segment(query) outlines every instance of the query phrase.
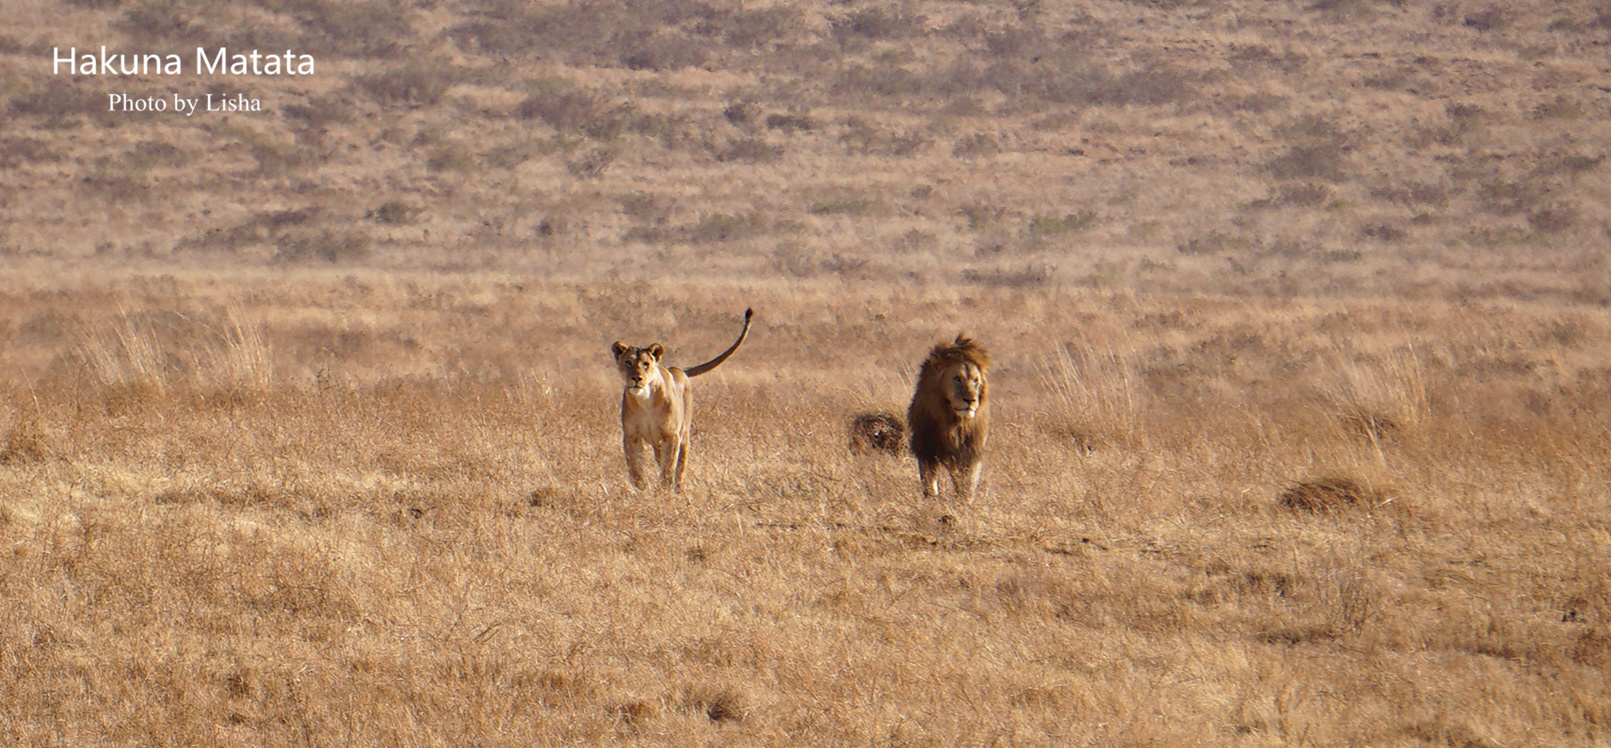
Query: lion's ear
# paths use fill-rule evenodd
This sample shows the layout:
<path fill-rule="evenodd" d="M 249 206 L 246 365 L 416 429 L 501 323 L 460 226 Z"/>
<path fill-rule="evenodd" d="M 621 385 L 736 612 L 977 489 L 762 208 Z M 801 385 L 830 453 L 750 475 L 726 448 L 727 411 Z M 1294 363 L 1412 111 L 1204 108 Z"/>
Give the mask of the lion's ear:
<path fill-rule="evenodd" d="M 611 348 L 614 358 L 618 359 L 630 349 L 623 341 L 617 341 L 612 344 Z"/>
<path fill-rule="evenodd" d="M 658 343 L 654 343 L 647 349 L 652 358 L 657 362 L 661 360 L 664 354 L 665 350 L 662 345 Z"/>

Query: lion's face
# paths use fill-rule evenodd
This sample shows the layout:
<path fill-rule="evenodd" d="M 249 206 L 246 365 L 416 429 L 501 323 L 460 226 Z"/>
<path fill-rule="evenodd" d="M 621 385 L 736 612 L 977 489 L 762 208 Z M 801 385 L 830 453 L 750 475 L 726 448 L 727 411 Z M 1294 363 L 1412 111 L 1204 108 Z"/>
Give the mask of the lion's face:
<path fill-rule="evenodd" d="M 664 349 L 658 342 L 646 348 L 631 347 L 617 341 L 612 347 L 618 370 L 627 389 L 635 395 L 644 395 L 649 384 L 658 377 L 658 364 L 664 354 Z"/>
<path fill-rule="evenodd" d="M 961 419 L 975 418 L 984 402 L 987 387 L 983 372 L 978 366 L 970 362 L 958 362 L 946 372 L 944 380 L 944 390 L 951 408 Z"/>

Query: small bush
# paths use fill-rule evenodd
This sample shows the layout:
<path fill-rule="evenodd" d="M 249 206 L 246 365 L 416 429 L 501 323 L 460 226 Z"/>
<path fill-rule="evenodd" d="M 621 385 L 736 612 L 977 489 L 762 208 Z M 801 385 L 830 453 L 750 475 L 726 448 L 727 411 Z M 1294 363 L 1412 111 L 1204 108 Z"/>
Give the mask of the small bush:
<path fill-rule="evenodd" d="M 562 132 L 579 133 L 596 140 L 612 140 L 627 131 L 630 106 L 616 104 L 586 91 L 568 90 L 538 92 L 526 98 L 516 109 L 516 116 L 525 119 L 539 119 Z"/>
<path fill-rule="evenodd" d="M 740 215 L 718 213 L 712 213 L 704 216 L 685 231 L 685 236 L 688 241 L 696 243 L 712 243 L 732 241 L 747 238 L 761 234 L 766 230 L 766 223 L 758 214 Z"/>
<path fill-rule="evenodd" d="M 719 162 L 759 163 L 768 163 L 778 160 L 786 150 L 783 146 L 772 144 L 758 137 L 740 139 L 720 145 L 713 144 L 706 147 Z"/>
<path fill-rule="evenodd" d="M 602 176 L 607 169 L 614 163 L 618 154 L 614 149 L 606 148 L 597 148 L 588 151 L 575 158 L 567 160 L 566 168 L 569 173 L 579 178 L 596 178 Z"/>
<path fill-rule="evenodd" d="M 1253 246 L 1253 241 L 1246 237 L 1218 232 L 1212 232 L 1203 236 L 1193 237 L 1177 245 L 1176 249 L 1178 253 L 1190 256 L 1216 255 L 1236 251 L 1248 249 Z"/>
<path fill-rule="evenodd" d="M 401 201 L 394 200 L 386 202 L 367 212 L 365 218 L 384 225 L 397 226 L 413 225 L 424 209 L 413 206 Z"/>
<path fill-rule="evenodd" d="M 800 131 L 809 132 L 815 130 L 819 124 L 806 112 L 778 113 L 766 116 L 765 124 L 768 129 L 776 129 L 790 134 Z"/>
<path fill-rule="evenodd" d="M 1495 5 L 1478 12 L 1465 16 L 1462 22 L 1465 26 L 1473 28 L 1480 32 L 1500 31 L 1509 27 L 1514 22 L 1514 15 L 1509 9 L 1502 6 Z"/>
<path fill-rule="evenodd" d="M 1346 177 L 1348 168 L 1348 155 L 1344 148 L 1334 143 L 1306 143 L 1291 146 L 1284 152 L 1267 163 L 1266 167 L 1271 174 L 1280 179 L 1320 179 L 1330 181 L 1340 181 Z"/>
<path fill-rule="evenodd" d="M 723 117 L 732 124 L 739 126 L 747 125 L 754 119 L 756 106 L 753 102 L 741 101 L 732 103 L 723 109 Z"/>
<path fill-rule="evenodd" d="M 330 263 L 349 263 L 361 261 L 369 256 L 371 238 L 362 231 L 327 229 L 315 232 L 290 232 L 278 238 L 275 258 L 276 262 L 295 263 L 318 261 Z"/>
<path fill-rule="evenodd" d="M 351 121 L 350 107 L 351 103 L 335 96 L 323 96 L 310 99 L 304 103 L 287 105 L 282 110 L 283 116 L 300 121 L 312 127 L 322 127 Z"/>
<path fill-rule="evenodd" d="M 816 215 L 857 214 L 864 213 L 872 206 L 872 202 L 865 198 L 843 198 L 820 202 L 812 204 L 808 210 L 809 214 Z"/>
<path fill-rule="evenodd" d="M 724 39 L 731 47 L 752 49 L 784 37 L 800 24 L 800 11 L 784 5 L 778 5 L 772 7 L 737 11 L 728 18 L 725 26 Z"/>
<path fill-rule="evenodd" d="M 479 165 L 476 155 L 464 146 L 456 143 L 438 144 L 426 158 L 426 167 L 435 172 L 450 171 L 462 173 L 473 173 Z"/>
<path fill-rule="evenodd" d="M 680 35 L 643 33 L 628 43 L 632 49 L 621 56 L 621 61 L 628 69 L 662 71 L 703 66 L 709 59 L 710 55 L 704 44 Z"/>
<path fill-rule="evenodd" d="M 124 163 L 133 169 L 144 170 L 156 167 L 175 167 L 184 164 L 186 160 L 185 154 L 180 149 L 168 142 L 152 140 L 146 140 L 135 144 L 123 157 Z"/>
<path fill-rule="evenodd" d="M 32 163 L 56 162 L 61 160 L 61 155 L 49 147 L 44 141 L 26 137 L 7 137 L 0 140 L 0 169 L 9 169 Z"/>
<path fill-rule="evenodd" d="M 1053 236 L 1073 232 L 1082 231 L 1095 225 L 1099 219 L 1099 214 L 1093 210 L 1082 210 L 1059 217 L 1039 216 L 1032 218 L 1028 226 L 1028 230 L 1032 235 Z"/>
<path fill-rule="evenodd" d="M 838 139 L 849 153 L 860 155 L 885 155 L 899 157 L 911 156 L 921 151 L 931 143 L 931 139 L 920 131 L 900 132 L 878 127 L 862 118 L 853 116 L 845 120 L 846 131 Z"/>
<path fill-rule="evenodd" d="M 1363 237 L 1389 243 L 1397 242 L 1403 239 L 1406 235 L 1403 229 L 1393 225 L 1384 223 L 1367 223 L 1361 227 L 1360 233 Z"/>
<path fill-rule="evenodd" d="M 987 286 L 1009 288 L 1026 288 L 1046 285 L 1056 277 L 1056 266 L 1045 263 L 1031 263 L 1015 268 L 967 269 L 960 274 L 961 282 Z"/>
<path fill-rule="evenodd" d="M 1295 511 L 1330 514 L 1354 508 L 1367 508 L 1381 503 L 1383 498 L 1380 493 L 1346 477 L 1327 477 L 1319 479 L 1297 483 L 1282 491 L 1278 497 L 1280 505 Z"/>
<path fill-rule="evenodd" d="M 48 438 L 37 417 L 27 417 L 15 424 L 0 445 L 0 465 L 28 464 L 43 461 L 48 455 Z"/>
<path fill-rule="evenodd" d="M 1555 204 L 1530 213 L 1527 218 L 1529 224 L 1536 231 L 1543 234 L 1555 234 L 1565 232 L 1577 224 L 1579 219 L 1579 211 L 1576 206 L 1568 204 Z"/>
<path fill-rule="evenodd" d="M 298 36 L 298 46 L 326 54 L 353 57 L 394 57 L 401 51 L 403 41 L 416 36 L 407 16 L 399 7 L 387 3 L 353 2 L 346 0 L 293 0 L 290 4 L 298 21 L 308 33 Z"/>
<path fill-rule="evenodd" d="M 383 103 L 417 106 L 432 106 L 440 103 L 447 90 L 458 81 L 458 73 L 446 63 L 433 61 L 419 61 L 392 68 L 382 72 L 360 77 L 357 82 L 359 87 Z"/>
<path fill-rule="evenodd" d="M 1549 120 L 1553 119 L 1572 120 L 1584 117 L 1584 110 L 1582 105 L 1577 99 L 1563 95 L 1558 95 L 1552 99 L 1539 103 L 1531 109 L 1530 116 L 1536 120 Z"/>
<path fill-rule="evenodd" d="M 915 96 L 924 90 L 924 80 L 922 76 L 900 67 L 890 66 L 868 67 L 860 65 L 852 65 L 841 72 L 831 87 L 833 93 L 843 96 L 858 96 L 871 95 L 889 98 Z"/>
<path fill-rule="evenodd" d="M 903 38 L 921 34 L 925 27 L 927 17 L 900 9 L 890 9 L 874 7 L 856 11 L 846 16 L 829 20 L 833 36 L 842 43 L 858 38 L 882 40 Z"/>
<path fill-rule="evenodd" d="M 1496 180 L 1483 183 L 1479 188 L 1477 195 L 1481 207 L 1484 211 L 1501 216 L 1511 216 L 1532 211 L 1541 203 L 1548 193 L 1546 186 L 1539 182 L 1529 180 L 1509 181 Z"/>
<path fill-rule="evenodd" d="M 268 176 L 280 176 L 301 167 L 306 162 L 307 152 L 293 143 L 273 141 L 265 138 L 257 138 L 248 143 L 249 151 L 258 164 L 259 173 Z"/>
<path fill-rule="evenodd" d="M 1001 151 L 1000 143 L 992 133 L 976 133 L 961 139 L 954 144 L 951 155 L 961 158 L 988 158 L 998 155 Z"/>
<path fill-rule="evenodd" d="M 206 12 L 198 6 L 176 0 L 148 0 L 139 3 L 127 10 L 113 25 L 117 29 L 144 43 L 189 43 L 209 47 L 215 46 L 216 36 L 206 25 Z"/>
<path fill-rule="evenodd" d="M 850 434 L 849 443 L 850 452 L 861 455 L 876 453 L 899 455 L 905 446 L 906 431 L 904 421 L 896 415 L 886 412 L 860 413 L 852 419 L 849 429 Z"/>

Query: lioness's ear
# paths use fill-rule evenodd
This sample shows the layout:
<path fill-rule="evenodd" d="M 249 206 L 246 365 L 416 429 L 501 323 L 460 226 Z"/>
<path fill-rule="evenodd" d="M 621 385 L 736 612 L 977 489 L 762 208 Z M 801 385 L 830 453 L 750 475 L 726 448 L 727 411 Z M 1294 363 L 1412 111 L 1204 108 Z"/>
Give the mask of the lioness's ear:
<path fill-rule="evenodd" d="M 614 358 L 619 359 L 630 348 L 623 341 L 617 341 L 612 344 L 611 348 Z"/>
<path fill-rule="evenodd" d="M 664 349 L 662 345 L 658 343 L 654 343 L 648 348 L 648 352 L 655 361 L 660 361 L 664 354 Z"/>

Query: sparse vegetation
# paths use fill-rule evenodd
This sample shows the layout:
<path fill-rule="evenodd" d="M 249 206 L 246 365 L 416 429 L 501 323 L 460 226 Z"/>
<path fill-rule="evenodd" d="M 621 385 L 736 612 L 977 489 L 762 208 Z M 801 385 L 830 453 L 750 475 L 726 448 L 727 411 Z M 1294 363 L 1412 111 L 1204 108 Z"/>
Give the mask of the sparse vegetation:
<path fill-rule="evenodd" d="M 1262 744 L 1292 683 L 1330 690 L 1352 707 L 1302 712 L 1313 740 L 1468 731 L 1500 744 L 1547 734 L 1558 744 L 1593 744 L 1606 736 L 1582 710 L 1604 709 L 1608 560 L 1597 529 L 1606 507 L 1604 347 L 1611 325 L 1602 312 L 1553 306 L 1487 305 L 1479 323 L 1460 304 L 1133 296 L 1085 289 L 908 288 L 799 280 L 765 302 L 749 347 L 703 386 L 691 486 L 678 501 L 624 490 L 609 366 L 593 366 L 600 331 L 650 331 L 687 351 L 713 342 L 685 338 L 755 289 L 745 281 L 667 285 L 342 270 L 225 282 L 205 272 L 84 283 L 13 278 L 0 286 L 6 376 L 0 382 L 0 533 L 13 555 L 1 580 L 0 731 L 21 745 L 48 731 L 86 742 L 117 742 L 107 724 L 137 724 L 166 743 L 273 744 L 337 739 L 386 745 L 433 734 L 486 741 L 681 744 L 693 737 L 859 743 L 896 731 L 949 742 L 989 738 L 1004 715 L 1048 744 L 1132 714 L 1137 729 L 1184 744 Z M 942 325 L 972 331 L 997 351 L 992 444 L 983 495 L 967 506 L 919 503 L 910 458 L 854 456 L 847 448 L 900 452 L 897 410 L 912 387 L 900 368 L 945 334 L 913 309 L 953 314 L 964 292 L 972 309 Z M 94 710 L 105 719 L 49 719 L 53 702 Z M 687 324 L 644 321 L 644 293 Z M 1346 417 L 1370 412 L 1375 437 Z M 914 725 L 888 706 L 931 716 Z M 1047 346 L 1047 330 L 1078 335 Z"/>
<path fill-rule="evenodd" d="M 1603 3 L 1178 0 L 744 4 L 649 0 L 546 4 L 460 0 L 394 5 L 326 0 L 77 0 L 10 8 L 0 53 L 0 658 L 0 743 L 8 745 L 1601 745 L 1611 742 L 1611 558 L 1607 551 L 1611 268 L 1598 251 L 1611 229 L 1611 111 L 1595 80 L 1611 15 Z M 737 299 L 755 305 L 758 325 L 742 353 L 699 385 L 689 490 L 676 498 L 626 489 L 607 341 L 659 338 L 677 352 L 712 348 Z M 965 331 L 994 352 L 992 438 L 982 494 L 972 504 L 922 503 L 897 427 L 922 352 Z M 217 47 L 315 53 L 310 76 L 51 76 L 50 44 L 132 51 Z M 108 113 L 109 93 L 260 98 L 261 112 Z"/>

